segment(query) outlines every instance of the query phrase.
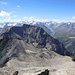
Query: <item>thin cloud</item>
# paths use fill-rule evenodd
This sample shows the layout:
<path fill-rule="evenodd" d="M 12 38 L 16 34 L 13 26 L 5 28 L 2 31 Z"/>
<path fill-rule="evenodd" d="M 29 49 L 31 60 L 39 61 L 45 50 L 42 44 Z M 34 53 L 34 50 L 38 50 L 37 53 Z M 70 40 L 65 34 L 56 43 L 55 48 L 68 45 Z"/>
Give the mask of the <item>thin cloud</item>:
<path fill-rule="evenodd" d="M 23 19 L 27 19 L 27 17 L 23 17 Z"/>
<path fill-rule="evenodd" d="M 75 16 L 71 17 L 74 19 L 75 19 Z"/>
<path fill-rule="evenodd" d="M 31 15 L 30 19 L 34 19 L 33 15 L 32 17 Z"/>
<path fill-rule="evenodd" d="M 11 22 L 11 18 L 9 17 L 5 18 L 1 21 L 4 22 Z"/>
<path fill-rule="evenodd" d="M 32 16 L 28 19 L 32 21 L 36 21 L 38 20 L 34 17 Z"/>
<path fill-rule="evenodd" d="M 0 1 L 0 4 L 3 5 L 7 5 L 7 2 Z"/>
<path fill-rule="evenodd" d="M 18 16 L 16 15 L 14 15 L 14 18 Z"/>
<path fill-rule="evenodd" d="M 3 19 L 2 22 L 21 22 L 23 20 L 20 18 L 16 19 L 12 19 L 9 15 L 9 17 Z"/>
<path fill-rule="evenodd" d="M 11 15 L 11 14 L 2 10 L 0 13 L 0 16 L 3 17 L 7 17 Z"/>
<path fill-rule="evenodd" d="M 21 5 L 17 5 L 18 9 L 20 6 Z"/>

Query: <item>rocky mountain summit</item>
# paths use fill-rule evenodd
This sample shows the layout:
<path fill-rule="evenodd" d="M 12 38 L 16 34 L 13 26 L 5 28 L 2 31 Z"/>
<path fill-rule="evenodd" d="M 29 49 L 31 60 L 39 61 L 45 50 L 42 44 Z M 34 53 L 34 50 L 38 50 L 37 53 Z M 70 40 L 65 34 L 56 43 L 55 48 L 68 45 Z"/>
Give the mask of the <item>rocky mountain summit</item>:
<path fill-rule="evenodd" d="M 0 34 L 0 66 L 1 66 L 5 65 L 8 61 L 14 58 L 15 59 L 17 59 L 23 61 L 29 61 L 36 60 L 41 58 L 45 58 L 49 59 L 53 57 L 54 55 L 55 57 L 55 53 L 53 52 L 55 52 L 62 55 L 69 55 L 69 54 L 65 49 L 63 45 L 59 43 L 59 41 L 53 38 L 45 31 L 41 27 L 29 25 L 24 24 L 22 27 L 19 27 L 15 26 L 7 29 L 3 32 Z M 33 60 L 30 60 L 31 59 Z"/>

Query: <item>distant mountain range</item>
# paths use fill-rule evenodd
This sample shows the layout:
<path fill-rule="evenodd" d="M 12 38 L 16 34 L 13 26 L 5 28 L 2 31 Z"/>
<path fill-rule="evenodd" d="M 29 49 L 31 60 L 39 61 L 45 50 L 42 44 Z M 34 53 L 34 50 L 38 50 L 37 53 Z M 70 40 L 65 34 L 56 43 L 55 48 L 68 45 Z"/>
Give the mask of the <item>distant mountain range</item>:
<path fill-rule="evenodd" d="M 29 21 L 24 21 L 20 22 L 12 22 L 0 23 L 0 29 L 14 26 L 22 26 L 23 24 L 27 24 L 31 25 L 40 26 L 41 27 L 51 35 L 54 36 L 56 36 L 56 32 L 59 30 L 64 29 L 66 26 L 66 28 L 72 26 L 72 31 L 75 27 L 75 23 L 73 22 L 74 23 L 70 22 L 63 22 L 59 23 L 51 21 L 47 22 L 43 22 Z M 63 33 L 64 33 L 64 32 L 63 31 Z"/>
<path fill-rule="evenodd" d="M 5 28 L 8 28 L 9 27 L 9 28 L 14 26 L 22 26 L 23 24 L 29 24 L 34 26 L 38 26 L 44 29 L 48 34 L 57 39 L 62 43 L 64 44 L 65 47 L 69 52 L 71 52 L 72 54 L 75 54 L 75 22 L 61 22 L 61 23 L 53 22 L 53 21 L 50 21 L 50 22 L 35 22 L 35 21 L 30 22 L 30 21 L 24 21 L 19 23 L 14 23 L 14 22 L 11 23 L 10 21 L 9 23 L 0 23 L 0 26 L 1 28 L 0 28 L 0 32 L 4 32 Z M 2 28 L 4 28 L 2 29 Z M 3 26 L 2 26 L 3 25 Z M 2 29 L 2 30 L 1 29 Z M 4 30 L 3 30 L 4 29 Z"/>

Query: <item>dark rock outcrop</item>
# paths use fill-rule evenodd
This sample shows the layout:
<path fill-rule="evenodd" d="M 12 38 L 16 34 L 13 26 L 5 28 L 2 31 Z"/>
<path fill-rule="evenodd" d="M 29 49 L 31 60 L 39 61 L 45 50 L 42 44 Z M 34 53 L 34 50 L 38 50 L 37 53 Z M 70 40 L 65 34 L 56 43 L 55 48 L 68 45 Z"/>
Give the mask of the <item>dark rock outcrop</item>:
<path fill-rule="evenodd" d="M 49 75 L 49 70 L 47 68 L 46 70 L 42 72 L 39 74 L 37 75 Z"/>
<path fill-rule="evenodd" d="M 12 74 L 14 75 L 18 75 L 18 73 L 20 72 L 16 71 Z"/>

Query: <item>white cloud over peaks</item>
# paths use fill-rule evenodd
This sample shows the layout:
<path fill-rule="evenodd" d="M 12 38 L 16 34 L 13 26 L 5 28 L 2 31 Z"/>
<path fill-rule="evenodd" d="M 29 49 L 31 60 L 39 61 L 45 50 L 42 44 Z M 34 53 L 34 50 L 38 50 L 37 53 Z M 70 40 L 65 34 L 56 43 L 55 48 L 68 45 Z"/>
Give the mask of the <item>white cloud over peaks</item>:
<path fill-rule="evenodd" d="M 7 17 L 11 15 L 11 14 L 2 10 L 0 13 L 0 16 L 3 17 Z"/>
<path fill-rule="evenodd" d="M 7 2 L 0 1 L 0 4 L 5 5 L 7 5 Z"/>
<path fill-rule="evenodd" d="M 60 23 L 63 22 L 57 19 L 54 19 L 51 21 L 55 22 Z"/>
<path fill-rule="evenodd" d="M 24 17 L 21 19 L 29 21 L 33 22 L 31 21 L 42 22 L 47 22 L 48 20 L 47 19 L 41 20 L 43 19 L 38 19 L 32 16 L 28 17 Z"/>
<path fill-rule="evenodd" d="M 32 21 L 37 21 L 39 19 L 37 19 L 32 16 L 28 19 Z"/>

